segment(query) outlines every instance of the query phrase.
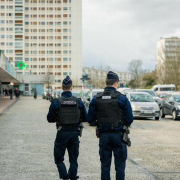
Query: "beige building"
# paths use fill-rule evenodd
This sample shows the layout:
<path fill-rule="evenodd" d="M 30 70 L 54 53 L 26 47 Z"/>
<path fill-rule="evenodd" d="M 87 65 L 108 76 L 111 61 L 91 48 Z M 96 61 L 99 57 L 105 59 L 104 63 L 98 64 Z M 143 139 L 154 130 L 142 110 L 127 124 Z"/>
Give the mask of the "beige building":
<path fill-rule="evenodd" d="M 88 74 L 88 76 L 91 80 L 96 81 L 97 81 L 97 84 L 101 83 L 102 82 L 100 81 L 105 82 L 105 80 L 107 76 L 108 70 L 102 70 L 94 68 L 84 67 L 83 68 L 83 72 L 87 74 Z M 119 77 L 120 81 L 121 86 L 123 84 L 127 84 L 132 78 L 131 74 L 126 72 L 122 72 L 116 71 L 114 72 L 117 73 Z"/>
<path fill-rule="evenodd" d="M 80 79 L 82 74 L 82 0 L 0 0 L 0 48 L 13 64 L 20 75 L 47 75 L 47 73 L 55 76 L 55 83 L 52 88 L 60 88 L 62 80 L 66 75 L 70 75 L 76 83 L 75 85 L 81 85 Z M 19 66 L 25 66 L 22 70 Z"/>
<path fill-rule="evenodd" d="M 157 43 L 157 67 L 158 83 L 163 84 L 165 84 L 170 83 L 168 84 L 176 83 L 175 80 L 179 81 L 180 69 L 180 38 L 176 37 L 172 37 L 170 38 L 161 38 Z"/>

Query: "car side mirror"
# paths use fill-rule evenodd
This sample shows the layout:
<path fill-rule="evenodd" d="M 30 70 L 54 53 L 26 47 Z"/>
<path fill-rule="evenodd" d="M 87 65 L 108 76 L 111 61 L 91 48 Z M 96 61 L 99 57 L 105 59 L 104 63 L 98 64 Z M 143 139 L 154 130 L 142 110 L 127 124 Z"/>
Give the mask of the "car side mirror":
<path fill-rule="evenodd" d="M 172 101 L 168 102 L 172 105 L 175 103 Z"/>
<path fill-rule="evenodd" d="M 86 100 L 90 102 L 90 98 L 89 98 Z"/>

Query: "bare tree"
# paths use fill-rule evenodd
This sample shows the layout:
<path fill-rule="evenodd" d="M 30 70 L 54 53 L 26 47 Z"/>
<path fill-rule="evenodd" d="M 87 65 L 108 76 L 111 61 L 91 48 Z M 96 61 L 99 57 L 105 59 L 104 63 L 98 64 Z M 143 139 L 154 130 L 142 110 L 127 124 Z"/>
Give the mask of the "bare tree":
<path fill-rule="evenodd" d="M 159 49 L 158 52 L 158 63 L 157 70 L 158 82 L 161 84 L 175 84 L 176 88 L 179 88 L 180 84 L 180 47 L 175 44 L 174 45 L 168 48 L 164 48 L 166 47 L 162 45 Z"/>
<path fill-rule="evenodd" d="M 50 69 L 48 66 L 46 75 L 44 75 L 44 81 L 47 85 L 47 87 L 46 87 L 48 90 L 48 92 L 50 88 L 51 90 L 52 86 L 51 85 L 54 81 L 52 76 L 51 75 Z"/>
<path fill-rule="evenodd" d="M 134 83 L 135 87 L 139 87 L 140 85 L 141 80 L 141 76 L 143 72 L 142 65 L 142 63 L 143 65 L 142 60 L 132 60 L 129 64 L 128 69 L 130 73 L 131 73 L 134 80 Z"/>

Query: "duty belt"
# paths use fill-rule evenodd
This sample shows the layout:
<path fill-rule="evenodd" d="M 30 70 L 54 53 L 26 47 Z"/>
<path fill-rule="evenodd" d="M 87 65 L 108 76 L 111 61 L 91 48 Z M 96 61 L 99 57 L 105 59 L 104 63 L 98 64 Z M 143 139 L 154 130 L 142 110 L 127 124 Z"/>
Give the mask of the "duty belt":
<path fill-rule="evenodd" d="M 100 133 L 123 133 L 123 131 L 119 131 L 111 130 L 100 130 Z"/>
<path fill-rule="evenodd" d="M 63 128 L 68 128 L 72 129 L 78 127 L 78 125 L 76 124 L 71 124 L 65 125 L 66 124 L 62 125 L 59 125 Z"/>

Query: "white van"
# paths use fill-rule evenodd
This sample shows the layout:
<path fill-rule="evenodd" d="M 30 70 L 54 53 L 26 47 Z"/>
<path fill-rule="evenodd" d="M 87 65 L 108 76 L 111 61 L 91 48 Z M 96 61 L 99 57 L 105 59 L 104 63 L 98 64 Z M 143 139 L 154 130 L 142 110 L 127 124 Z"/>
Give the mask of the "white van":
<path fill-rule="evenodd" d="M 169 85 L 154 85 L 152 88 L 152 90 L 157 91 L 175 91 L 176 89 L 175 85 L 173 84 Z"/>

